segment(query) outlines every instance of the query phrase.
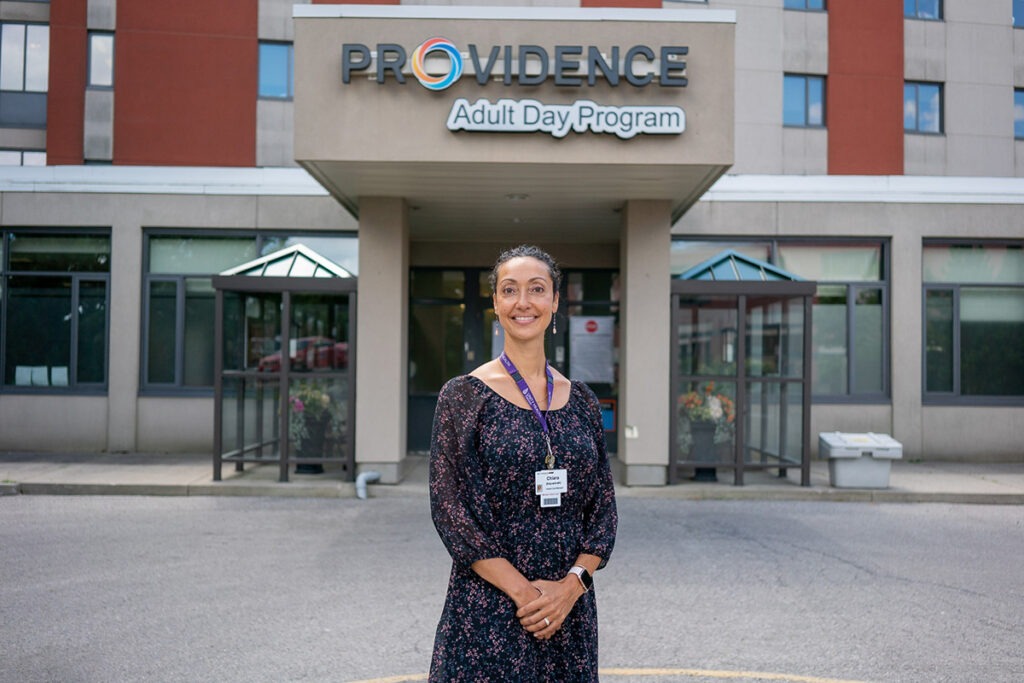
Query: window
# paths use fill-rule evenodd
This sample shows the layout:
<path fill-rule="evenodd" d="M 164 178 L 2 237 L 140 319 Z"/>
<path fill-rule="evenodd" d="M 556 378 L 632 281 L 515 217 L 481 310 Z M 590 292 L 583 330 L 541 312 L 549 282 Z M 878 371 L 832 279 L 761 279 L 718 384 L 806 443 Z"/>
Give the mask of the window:
<path fill-rule="evenodd" d="M 49 44 L 49 27 L 45 25 L 9 23 L 3 23 L 0 27 L 0 90 L 23 92 L 46 92 L 48 88 Z"/>
<path fill-rule="evenodd" d="M 784 9 L 807 10 L 825 10 L 825 4 L 824 0 L 784 0 Z"/>
<path fill-rule="evenodd" d="M 1012 10 L 1013 8 L 1013 26 L 1017 28 L 1024 28 L 1024 0 L 1013 0 Z"/>
<path fill-rule="evenodd" d="M 335 234 L 302 235 L 257 234 L 250 232 L 212 234 L 208 231 L 174 231 L 155 230 L 147 232 L 145 241 L 144 308 L 142 365 L 142 388 L 149 391 L 192 392 L 208 392 L 214 384 L 214 292 L 211 277 L 232 267 L 300 242 L 351 271 L 357 273 L 357 239 Z"/>
<path fill-rule="evenodd" d="M 1024 89 L 1014 89 L 1014 136 L 1018 139 L 1024 139 Z"/>
<path fill-rule="evenodd" d="M 906 82 L 904 86 L 904 132 L 939 134 L 943 132 L 942 123 L 942 85 L 933 83 L 913 82 Z"/>
<path fill-rule="evenodd" d="M 88 86 L 96 88 L 112 88 L 114 73 L 114 34 L 106 32 L 89 32 L 89 67 Z"/>
<path fill-rule="evenodd" d="M 889 285 L 886 246 L 882 241 L 792 240 L 765 240 L 739 243 L 710 241 L 698 242 L 674 241 L 672 245 L 672 273 L 679 274 L 729 248 L 750 257 L 769 262 L 804 278 L 818 281 L 818 288 L 813 302 L 812 359 L 812 391 L 815 401 L 883 401 L 889 394 L 889 344 L 888 319 Z"/>
<path fill-rule="evenodd" d="M 3 386 L 21 391 L 104 389 L 107 381 L 107 366 L 110 235 L 96 233 L 19 229 L 0 233 L 0 279 L 3 329 L 0 338 L 0 356 L 3 360 Z"/>
<path fill-rule="evenodd" d="M 904 0 L 904 16 L 908 18 L 940 20 L 942 17 L 942 5 L 941 0 Z"/>
<path fill-rule="evenodd" d="M 923 255 L 924 306 L 924 399 L 934 402 L 1019 402 L 1024 396 L 1024 354 L 1019 352 L 1024 346 L 1024 242 L 1000 243 L 934 242 L 925 244 Z"/>
<path fill-rule="evenodd" d="M 264 98 L 283 99 L 291 99 L 294 94 L 293 71 L 293 44 L 286 43 L 260 42 L 259 47 L 259 96 Z"/>
<path fill-rule="evenodd" d="M 808 127 L 820 127 L 824 126 L 825 89 L 823 76 L 785 74 L 784 79 L 783 122 L 785 126 Z"/>
<path fill-rule="evenodd" d="M 0 149 L 0 166 L 46 166 L 46 152 L 41 150 L 6 150 Z"/>

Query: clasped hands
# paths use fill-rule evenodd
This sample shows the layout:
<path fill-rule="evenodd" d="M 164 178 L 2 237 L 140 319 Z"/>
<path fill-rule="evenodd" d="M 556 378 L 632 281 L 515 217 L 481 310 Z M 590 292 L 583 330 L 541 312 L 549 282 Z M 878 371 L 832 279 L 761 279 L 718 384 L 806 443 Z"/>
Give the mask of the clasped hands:
<path fill-rule="evenodd" d="M 559 581 L 537 580 L 529 582 L 536 594 L 522 602 L 516 600 L 517 610 L 516 615 L 523 627 L 537 638 L 543 640 L 551 638 L 560 628 L 584 590 L 576 577 L 571 574 Z"/>

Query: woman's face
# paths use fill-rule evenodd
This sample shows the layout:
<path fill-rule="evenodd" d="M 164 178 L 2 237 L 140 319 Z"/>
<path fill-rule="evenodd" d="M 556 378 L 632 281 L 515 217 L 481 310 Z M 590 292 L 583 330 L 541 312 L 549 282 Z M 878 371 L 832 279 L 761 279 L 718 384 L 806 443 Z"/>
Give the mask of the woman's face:
<path fill-rule="evenodd" d="M 527 340 L 543 334 L 558 306 L 558 298 L 546 264 L 532 257 L 517 257 L 507 261 L 499 267 L 493 301 L 495 311 L 506 335 L 521 340 Z"/>

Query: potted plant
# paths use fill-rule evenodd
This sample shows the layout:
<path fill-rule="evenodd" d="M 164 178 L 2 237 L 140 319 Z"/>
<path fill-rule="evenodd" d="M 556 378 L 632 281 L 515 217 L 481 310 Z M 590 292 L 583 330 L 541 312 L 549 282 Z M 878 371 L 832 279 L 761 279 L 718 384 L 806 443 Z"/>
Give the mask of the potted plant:
<path fill-rule="evenodd" d="M 717 444 L 732 442 L 734 436 L 735 406 L 733 400 L 723 393 L 715 393 L 715 382 L 709 381 L 700 387 L 680 396 L 678 402 L 678 413 L 679 425 L 678 434 L 680 450 L 684 453 L 692 453 L 692 459 L 698 462 L 717 462 Z M 695 471 L 695 481 L 717 481 L 716 468 L 697 467 Z"/>
<path fill-rule="evenodd" d="M 301 381 L 293 389 L 289 396 L 289 440 L 293 458 L 324 458 L 327 440 L 341 427 L 341 413 L 339 402 L 332 399 L 326 387 L 321 382 Z M 296 467 L 296 473 L 318 474 L 323 472 L 323 465 L 319 463 L 298 463 Z"/>

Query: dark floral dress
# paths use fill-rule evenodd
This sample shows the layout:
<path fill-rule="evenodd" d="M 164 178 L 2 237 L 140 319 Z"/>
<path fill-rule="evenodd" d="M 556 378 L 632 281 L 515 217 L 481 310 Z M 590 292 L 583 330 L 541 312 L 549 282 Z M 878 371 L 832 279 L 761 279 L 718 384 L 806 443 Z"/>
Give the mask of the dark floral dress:
<path fill-rule="evenodd" d="M 447 597 L 435 638 L 429 681 L 574 682 L 598 681 L 597 616 L 594 591 L 584 593 L 553 638 L 539 641 L 519 624 L 513 601 L 470 569 L 477 560 L 504 557 L 528 579 L 562 580 L 581 552 L 597 556 L 605 564 L 613 548 L 617 524 L 614 487 L 606 454 L 598 401 L 587 385 L 573 381 L 567 406 L 547 412 L 556 467 L 568 469 L 568 492 L 562 494 L 561 507 L 542 508 L 534 489 L 535 471 L 542 469 L 545 450 L 542 430 L 533 412 L 506 401 L 476 377 L 462 376 L 449 380 L 440 393 L 434 420 L 430 466 L 430 493 L 433 522 L 453 561 Z"/>

